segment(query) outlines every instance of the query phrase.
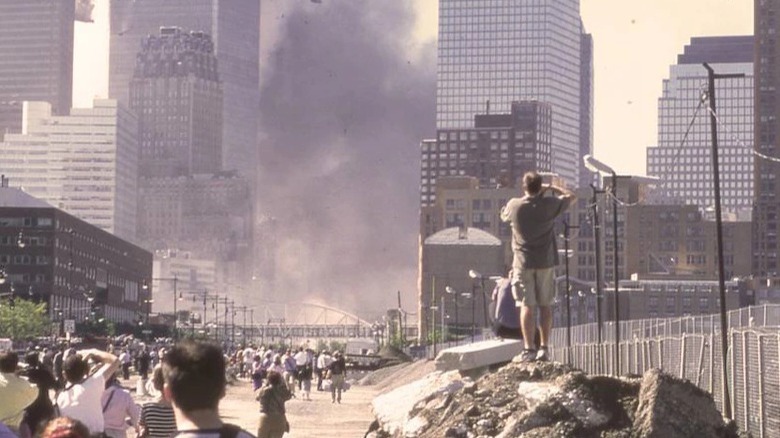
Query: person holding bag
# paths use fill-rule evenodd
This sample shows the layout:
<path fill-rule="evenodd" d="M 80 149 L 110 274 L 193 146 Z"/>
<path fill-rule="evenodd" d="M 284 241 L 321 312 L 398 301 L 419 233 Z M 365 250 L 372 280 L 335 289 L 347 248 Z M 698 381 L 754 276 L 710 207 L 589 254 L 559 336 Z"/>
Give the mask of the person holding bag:
<path fill-rule="evenodd" d="M 257 438 L 282 438 L 284 434 L 290 430 L 289 424 L 286 417 L 285 402 L 293 397 L 283 379 L 282 374 L 276 371 L 269 371 L 267 377 L 266 382 L 257 392 L 256 400 L 260 401 L 260 415 Z"/>

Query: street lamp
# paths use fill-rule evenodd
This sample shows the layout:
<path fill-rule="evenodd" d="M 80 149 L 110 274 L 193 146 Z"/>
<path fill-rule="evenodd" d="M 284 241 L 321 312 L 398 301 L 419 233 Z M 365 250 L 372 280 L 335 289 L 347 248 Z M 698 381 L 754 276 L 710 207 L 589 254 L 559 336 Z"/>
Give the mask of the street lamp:
<path fill-rule="evenodd" d="M 467 297 L 472 298 L 472 293 L 464 292 L 466 293 L 459 293 L 453 288 L 449 286 L 445 286 L 445 290 L 447 294 L 453 295 L 454 305 L 455 327 L 459 329 L 459 296 Z M 475 316 L 474 310 L 474 306 L 472 304 L 472 322 Z M 472 328 L 472 342 L 474 342 L 474 331 Z"/>
<path fill-rule="evenodd" d="M 583 157 L 585 167 L 592 172 L 597 174 L 604 173 L 611 175 L 611 189 L 613 221 L 613 266 L 614 302 L 615 326 L 614 330 L 615 342 L 614 359 L 616 375 L 620 375 L 620 325 L 619 302 L 619 282 L 618 241 L 618 219 L 617 210 L 618 204 L 617 183 L 618 177 L 623 178 L 646 184 L 656 184 L 659 180 L 659 178 L 628 175 L 622 175 L 618 176 L 614 169 L 588 154 Z"/>
<path fill-rule="evenodd" d="M 485 276 L 473 269 L 470 269 L 468 273 L 470 278 L 475 280 L 479 280 L 480 284 L 480 288 L 482 293 L 483 308 L 484 312 L 484 316 L 483 327 L 487 324 L 488 320 L 487 300 L 485 290 Z M 472 322 L 475 323 L 473 314 L 472 316 Z M 476 293 L 473 289 L 472 294 Z M 473 295 L 474 298 L 477 295 Z M 475 303 L 475 300 L 472 302 Z"/>

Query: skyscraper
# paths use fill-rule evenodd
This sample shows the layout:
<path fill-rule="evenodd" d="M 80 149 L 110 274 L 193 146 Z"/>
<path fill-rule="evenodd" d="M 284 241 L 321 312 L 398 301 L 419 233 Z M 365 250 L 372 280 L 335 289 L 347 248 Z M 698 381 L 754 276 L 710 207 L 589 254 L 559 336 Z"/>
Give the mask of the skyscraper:
<path fill-rule="evenodd" d="M 134 70 L 139 46 L 142 39 L 149 35 L 158 34 L 160 27 L 174 27 L 207 33 L 212 37 L 219 66 L 219 76 L 223 84 L 224 102 L 222 113 L 223 125 L 221 130 L 223 151 L 221 169 L 238 171 L 252 181 L 256 173 L 257 163 L 257 117 L 259 105 L 259 40 L 260 0 L 111 0 L 111 27 L 109 69 L 109 95 L 127 103 L 129 97 L 129 86 Z"/>
<path fill-rule="evenodd" d="M 185 32 L 178 28 L 160 28 L 159 35 L 149 36 L 142 43 L 130 89 L 130 107 L 139 117 L 140 167 L 142 177 L 172 177 L 202 173 L 212 173 L 221 171 L 222 142 L 222 116 L 223 94 L 217 71 L 217 62 L 211 37 L 201 32 Z"/>
<path fill-rule="evenodd" d="M 780 27 L 776 18 L 780 12 L 780 0 L 754 0 L 754 30 L 755 34 L 754 49 L 755 98 L 754 117 L 755 125 L 754 132 L 755 144 L 754 149 L 761 154 L 772 157 L 780 157 L 780 126 L 777 119 L 780 114 L 780 68 L 776 62 L 780 57 L 780 48 L 776 36 Z M 780 174 L 780 164 L 774 161 L 757 157 L 754 166 L 754 186 L 753 243 L 754 247 L 753 274 L 761 276 L 768 275 L 777 275 L 780 268 L 779 262 L 778 231 L 780 227 L 780 185 L 777 181 Z"/>
<path fill-rule="evenodd" d="M 75 0 L 20 1 L 16 0 L 0 0 L 0 138 L 7 132 L 21 132 L 22 101 L 42 101 L 50 103 L 54 114 L 67 116 L 72 104 L 73 58 Z"/>
<path fill-rule="evenodd" d="M 719 124 L 719 146 L 721 181 L 722 208 L 733 211 L 747 211 L 747 218 L 753 202 L 753 157 L 751 147 L 753 143 L 753 36 L 728 36 L 724 37 L 694 37 L 678 57 L 677 64 L 671 66 L 669 78 L 663 81 L 663 93 L 658 102 L 658 145 L 647 149 L 647 174 L 662 178 L 665 197 L 675 199 L 680 203 L 691 204 L 706 208 L 714 206 L 714 198 L 711 153 L 711 137 L 710 120 L 706 102 L 701 99 L 707 87 L 708 74 L 702 63 L 707 62 L 720 74 L 736 73 L 746 75 L 742 78 L 723 78 L 716 81 L 716 99 Z M 694 123 L 690 124 L 698 107 L 698 113 Z M 690 133 L 685 137 L 690 125 Z"/>
<path fill-rule="evenodd" d="M 581 85 L 582 80 L 581 51 L 583 28 L 579 12 L 579 0 L 499 0 L 485 1 L 439 0 L 439 35 L 436 115 L 437 129 L 469 128 L 475 114 L 486 112 L 507 113 L 513 101 L 534 100 L 551 104 L 553 113 L 552 152 L 552 169 L 572 184 L 577 183 L 580 165 L 581 119 Z"/>
<path fill-rule="evenodd" d="M 26 192 L 91 224 L 131 242 L 135 241 L 138 185 L 138 160 L 137 119 L 132 112 L 114 100 L 99 99 L 94 101 L 93 108 L 73 108 L 69 115 L 54 116 L 48 102 L 25 102 L 23 134 L 7 134 L 0 144 L 0 172 L 10 178 L 10 186 L 23 188 Z"/>

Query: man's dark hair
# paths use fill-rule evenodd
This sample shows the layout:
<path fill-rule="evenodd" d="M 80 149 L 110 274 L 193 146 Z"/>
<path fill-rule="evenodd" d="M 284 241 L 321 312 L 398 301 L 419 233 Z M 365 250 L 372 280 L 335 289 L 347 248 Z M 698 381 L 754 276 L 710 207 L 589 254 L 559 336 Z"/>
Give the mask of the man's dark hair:
<path fill-rule="evenodd" d="M 10 351 L 0 353 L 0 372 L 5 373 L 11 373 L 15 372 L 18 364 L 19 359 L 17 353 Z"/>
<path fill-rule="evenodd" d="M 277 386 L 283 382 L 282 376 L 279 372 L 275 371 L 269 371 L 267 377 L 268 381 L 271 386 Z"/>
<path fill-rule="evenodd" d="M 221 349 L 217 345 L 192 341 L 186 341 L 176 345 L 167 352 L 163 360 L 163 371 L 165 383 L 169 386 L 173 400 L 180 409 L 186 412 L 201 409 L 217 409 L 220 399 L 224 396 L 226 384 L 225 364 Z"/>
<path fill-rule="evenodd" d="M 528 194 L 532 195 L 536 195 L 541 191 L 542 185 L 542 177 L 537 172 L 533 171 L 528 171 L 523 177 L 523 184 L 525 189 Z"/>
<path fill-rule="evenodd" d="M 89 371 L 89 367 L 86 361 L 78 354 L 71 354 L 63 363 L 62 368 L 66 379 L 71 383 L 77 383 L 82 381 L 86 376 Z"/>

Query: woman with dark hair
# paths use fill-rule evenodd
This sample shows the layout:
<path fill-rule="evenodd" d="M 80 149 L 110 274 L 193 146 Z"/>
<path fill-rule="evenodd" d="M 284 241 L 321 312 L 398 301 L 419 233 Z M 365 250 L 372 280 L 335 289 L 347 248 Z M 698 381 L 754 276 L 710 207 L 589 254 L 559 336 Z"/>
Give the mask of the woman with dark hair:
<path fill-rule="evenodd" d="M 42 438 L 90 438 L 91 435 L 89 430 L 86 425 L 79 421 L 68 417 L 58 417 L 48 422 L 44 428 L 40 436 Z"/>
<path fill-rule="evenodd" d="M 292 395 L 283 379 L 282 374 L 276 371 L 269 371 L 265 383 L 257 392 L 256 400 L 260 401 L 260 415 L 257 438 L 281 438 L 287 432 L 289 432 L 289 424 L 286 417 L 285 402 L 290 399 Z"/>
<path fill-rule="evenodd" d="M 166 438 L 171 436 L 177 431 L 177 426 L 173 409 L 170 401 L 166 400 L 163 395 L 164 377 L 162 367 L 158 366 L 152 371 L 152 381 L 155 391 L 159 395 L 157 400 L 143 405 L 141 411 L 139 424 L 141 429 L 139 436 L 143 437 L 158 438 Z"/>
<path fill-rule="evenodd" d="M 47 422 L 54 417 L 54 408 L 49 395 L 49 391 L 53 389 L 57 389 L 57 383 L 53 375 L 39 363 L 39 355 L 35 352 L 31 352 L 26 355 L 25 360 L 28 366 L 20 374 L 28 379 L 29 382 L 37 386 L 38 390 L 38 395 L 34 402 L 26 408 L 22 420 L 20 427 L 20 437 L 24 438 L 36 436 Z"/>

